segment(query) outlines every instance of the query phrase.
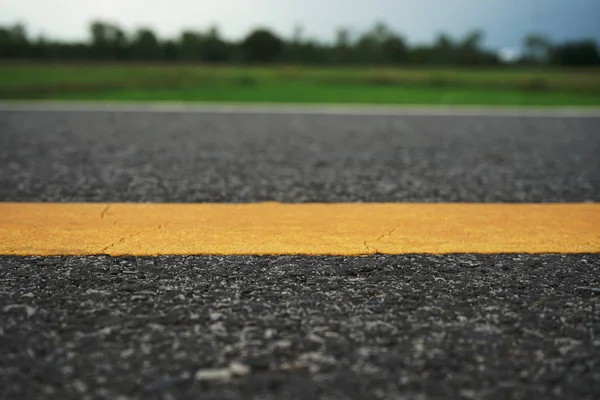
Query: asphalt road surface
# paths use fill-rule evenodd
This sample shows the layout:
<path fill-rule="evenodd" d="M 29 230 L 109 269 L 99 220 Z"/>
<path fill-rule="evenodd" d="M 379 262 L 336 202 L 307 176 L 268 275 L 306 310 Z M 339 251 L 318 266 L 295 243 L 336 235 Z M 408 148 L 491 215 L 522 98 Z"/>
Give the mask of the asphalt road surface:
<path fill-rule="evenodd" d="M 460 117 L 405 116 L 293 115 L 183 113 L 47 112 L 0 112 L 0 200 L 20 201 L 250 202 L 261 201 L 306 202 L 394 201 L 527 202 L 600 201 L 600 118 Z"/>
<path fill-rule="evenodd" d="M 432 399 L 451 398 L 474 399 L 596 399 L 600 397 L 600 255 L 468 255 L 418 255 L 351 257 L 0 257 L 0 398 L 200 399 Z M 600 118 L 548 118 L 481 116 L 368 116 L 110 112 L 4 112 L 0 112 L 0 201 L 254 202 L 263 200 L 293 202 L 324 201 L 600 202 Z"/>

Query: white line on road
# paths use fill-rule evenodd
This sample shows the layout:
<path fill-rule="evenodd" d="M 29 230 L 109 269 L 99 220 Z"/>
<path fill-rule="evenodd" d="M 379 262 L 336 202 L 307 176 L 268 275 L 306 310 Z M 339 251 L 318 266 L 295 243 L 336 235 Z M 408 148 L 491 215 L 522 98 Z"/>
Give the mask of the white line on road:
<path fill-rule="evenodd" d="M 489 117 L 580 118 L 600 118 L 600 108 L 594 107 L 552 107 L 542 108 L 493 106 L 495 107 L 447 106 L 391 105 L 342 104 L 279 104 L 263 103 L 259 104 L 221 103 L 194 103 L 164 102 L 143 103 L 137 102 L 97 102 L 21 101 L 0 102 L 0 112 L 15 111 L 33 112 L 38 111 L 45 112 L 49 111 L 60 112 L 153 112 L 198 113 L 248 114 L 300 114 L 323 115 L 403 116 L 458 116 Z"/>

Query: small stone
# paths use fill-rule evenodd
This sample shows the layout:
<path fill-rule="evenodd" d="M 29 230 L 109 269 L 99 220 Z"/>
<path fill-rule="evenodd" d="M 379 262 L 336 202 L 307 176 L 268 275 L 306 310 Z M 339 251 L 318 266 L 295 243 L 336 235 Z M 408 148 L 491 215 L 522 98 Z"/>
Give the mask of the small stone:
<path fill-rule="evenodd" d="M 147 325 L 150 326 L 148 327 L 155 331 L 163 331 L 165 330 L 165 326 L 160 324 L 155 323 L 151 323 Z"/>
<path fill-rule="evenodd" d="M 312 342 L 320 344 L 325 343 L 325 340 L 319 336 L 313 333 L 310 333 L 307 337 L 308 340 Z"/>
<path fill-rule="evenodd" d="M 209 315 L 209 316 L 212 321 L 216 321 L 222 318 L 223 316 L 223 314 L 218 312 L 211 312 Z"/>
<path fill-rule="evenodd" d="M 477 393 L 473 390 L 469 389 L 463 389 L 459 392 L 461 396 L 469 399 L 473 399 L 477 397 Z"/>
<path fill-rule="evenodd" d="M 227 333 L 226 332 L 226 329 L 224 324 L 222 322 L 218 322 L 209 326 L 210 331 L 214 333 L 223 334 Z"/>
<path fill-rule="evenodd" d="M 413 347 L 414 351 L 419 353 L 423 352 L 425 348 L 424 344 L 422 340 L 415 340 L 413 343 Z"/>
<path fill-rule="evenodd" d="M 140 346 L 141 352 L 146 355 L 150 354 L 152 352 L 152 348 L 150 345 L 143 343 Z"/>
<path fill-rule="evenodd" d="M 296 362 L 288 362 L 290 363 L 285 363 L 281 365 L 281 369 L 285 371 L 293 371 L 304 370 L 308 369 L 308 365 L 306 363 Z"/>
<path fill-rule="evenodd" d="M 218 369 L 204 369 L 197 371 L 195 375 L 195 379 L 201 381 L 227 381 L 231 379 L 231 372 L 229 368 L 222 368 Z"/>
<path fill-rule="evenodd" d="M 36 313 L 37 309 L 33 307 L 23 304 L 15 304 L 11 305 L 8 305 L 4 307 L 3 308 L 3 312 L 7 312 L 13 309 L 22 308 L 25 310 L 27 317 L 31 317 L 32 316 Z"/>
<path fill-rule="evenodd" d="M 270 339 L 273 338 L 276 332 L 275 330 L 271 329 L 267 329 L 264 334 L 264 338 L 266 339 Z"/>
<path fill-rule="evenodd" d="M 238 362 L 232 362 L 229 368 L 232 375 L 237 376 L 241 376 L 246 375 L 250 373 L 250 368 L 246 365 L 242 363 Z"/>
<path fill-rule="evenodd" d="M 123 358 L 127 358 L 133 355 L 135 351 L 133 351 L 135 350 L 130 348 L 130 349 L 125 350 L 121 352 L 121 357 Z"/>
<path fill-rule="evenodd" d="M 87 386 L 83 381 L 79 380 L 75 380 L 73 383 L 73 387 L 80 393 L 83 393 L 87 391 Z"/>
<path fill-rule="evenodd" d="M 43 392 L 46 394 L 50 395 L 54 395 L 56 391 L 53 387 L 47 385 L 43 385 L 42 388 Z"/>
<path fill-rule="evenodd" d="M 276 346 L 279 348 L 284 349 L 290 348 L 292 346 L 292 342 L 290 340 L 284 339 L 285 340 L 280 340 L 276 342 Z"/>

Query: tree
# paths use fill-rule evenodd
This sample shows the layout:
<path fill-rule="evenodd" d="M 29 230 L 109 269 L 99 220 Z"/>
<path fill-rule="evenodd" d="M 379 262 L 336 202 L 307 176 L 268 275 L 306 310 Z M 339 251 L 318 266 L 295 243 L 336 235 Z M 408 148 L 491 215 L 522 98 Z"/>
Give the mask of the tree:
<path fill-rule="evenodd" d="M 351 34 L 349 29 L 347 28 L 341 28 L 337 30 L 336 35 L 336 47 L 341 48 L 349 48 L 351 45 Z"/>
<path fill-rule="evenodd" d="M 292 43 L 295 44 L 301 44 L 303 40 L 304 28 L 301 24 L 296 24 L 294 28 L 292 39 Z"/>
<path fill-rule="evenodd" d="M 573 66 L 575 67 L 600 65 L 600 56 L 596 42 L 590 38 L 586 40 L 568 42 L 554 47 L 551 52 L 551 63 L 560 66 Z"/>
<path fill-rule="evenodd" d="M 193 31 L 184 31 L 181 35 L 179 41 L 179 45 L 178 58 L 184 60 L 202 60 L 202 48 L 203 38 L 201 33 Z"/>
<path fill-rule="evenodd" d="M 131 43 L 132 56 L 137 59 L 146 60 L 155 60 L 161 57 L 161 51 L 158 39 L 154 32 L 148 28 L 140 28 L 136 33 Z"/>
<path fill-rule="evenodd" d="M 241 48 L 244 55 L 244 59 L 250 62 L 273 62 L 278 58 L 283 48 L 283 41 L 270 31 L 264 28 L 260 28 L 253 31 L 245 38 L 241 44 Z"/>
<path fill-rule="evenodd" d="M 483 64 L 483 55 L 482 44 L 484 37 L 484 33 L 479 30 L 475 30 L 466 34 L 462 41 L 458 44 L 457 55 L 457 62 L 462 65 L 478 65 Z"/>
<path fill-rule="evenodd" d="M 24 57 L 28 55 L 30 45 L 25 26 L 21 24 L 17 24 L 5 28 L 0 26 L 0 56 L 8 58 Z"/>
<path fill-rule="evenodd" d="M 383 28 L 381 23 L 377 23 L 374 28 L 363 33 L 358 39 L 354 47 L 354 51 L 357 61 L 362 64 L 377 64 L 383 62 L 379 40 L 382 35 L 382 31 L 386 28 Z"/>
<path fill-rule="evenodd" d="M 552 48 L 552 44 L 549 38 L 543 35 L 539 34 L 528 34 L 523 40 L 523 54 L 526 60 L 529 61 L 540 64 L 544 64 L 549 62 L 550 57 Z"/>
<path fill-rule="evenodd" d="M 231 56 L 230 47 L 221 37 L 218 29 L 215 25 L 208 29 L 208 34 L 204 36 L 201 45 L 201 57 L 203 61 L 214 62 L 222 62 L 230 60 Z"/>
<path fill-rule="evenodd" d="M 408 59 L 408 53 L 406 44 L 403 38 L 398 35 L 391 30 L 382 22 L 377 22 L 372 29 L 364 33 L 359 39 L 355 46 L 356 57 L 361 63 L 370 64 L 388 64 L 404 62 Z"/>
<path fill-rule="evenodd" d="M 138 28 L 131 36 L 113 23 L 97 20 L 89 25 L 89 39 L 85 42 L 64 42 L 45 37 L 29 38 L 25 27 L 21 24 L 0 26 L 0 58 L 28 58 L 68 60 L 73 59 L 122 60 L 128 59 L 149 60 L 187 60 L 224 63 L 285 62 L 312 64 L 332 63 L 342 65 L 349 64 L 396 65 L 407 63 L 418 65 L 483 66 L 501 64 L 499 53 L 484 48 L 484 33 L 479 30 L 468 32 L 464 37 L 456 39 L 440 33 L 432 43 L 409 46 L 403 37 L 382 22 L 378 22 L 357 37 L 347 28 L 337 29 L 335 41 L 331 44 L 305 38 L 301 24 L 296 26 L 285 41 L 267 28 L 253 29 L 242 41 L 235 43 L 223 39 L 216 25 L 205 31 L 185 30 L 178 38 L 162 40 L 149 28 Z M 600 65 L 600 50 L 596 41 L 592 39 L 553 44 L 545 35 L 531 34 L 522 39 L 523 57 L 520 62 L 526 64 L 569 66 L 585 66 Z"/>
<path fill-rule="evenodd" d="M 100 21 L 95 21 L 90 25 L 91 43 L 94 55 L 99 58 L 118 59 L 123 59 L 127 58 L 128 48 L 128 42 L 124 31 L 114 24 Z"/>
<path fill-rule="evenodd" d="M 179 50 L 177 41 L 172 40 L 167 40 L 167 41 L 160 43 L 161 51 L 161 59 L 164 59 L 170 61 L 177 60 L 178 56 L 178 50 Z"/>
<path fill-rule="evenodd" d="M 475 52 L 477 51 L 481 51 L 482 43 L 486 35 L 480 30 L 475 30 L 466 34 L 461 44 L 461 48 Z"/>
<path fill-rule="evenodd" d="M 401 63 L 405 63 L 408 59 L 408 47 L 405 42 L 403 38 L 394 35 L 387 38 L 381 43 L 381 47 L 386 60 L 387 61 L 396 64 Z"/>
<path fill-rule="evenodd" d="M 283 48 L 280 55 L 279 60 L 286 62 L 300 63 L 305 61 L 302 57 L 301 53 L 304 43 L 303 33 L 304 30 L 302 24 L 296 24 L 293 29 L 291 39 L 287 41 L 283 41 Z"/>
<path fill-rule="evenodd" d="M 433 51 L 431 46 L 421 44 L 413 47 L 409 51 L 408 56 L 408 60 L 411 64 L 418 65 L 429 65 L 433 64 Z"/>
<path fill-rule="evenodd" d="M 331 55 L 331 59 L 334 63 L 339 64 L 346 64 L 352 61 L 352 51 L 351 34 L 349 29 L 342 27 L 337 30 L 335 43 L 333 47 Z"/>
<path fill-rule="evenodd" d="M 458 51 L 457 47 L 453 41 L 452 38 L 445 34 L 439 34 L 435 41 L 433 46 L 431 50 L 431 61 L 437 64 L 442 65 L 453 65 L 457 63 L 457 56 Z"/>

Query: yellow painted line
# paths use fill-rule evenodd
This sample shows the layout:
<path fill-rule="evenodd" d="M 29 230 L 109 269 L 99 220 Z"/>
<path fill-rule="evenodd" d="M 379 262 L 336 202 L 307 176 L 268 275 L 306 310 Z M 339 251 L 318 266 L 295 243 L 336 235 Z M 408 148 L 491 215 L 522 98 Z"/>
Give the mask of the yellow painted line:
<path fill-rule="evenodd" d="M 428 253 L 600 253 L 600 203 L 561 204 L 386 203 L 288 204 L 272 203 L 226 204 L 45 203 L 0 203 L 0 255 L 85 255 L 94 254 L 125 255 L 214 255 L 281 254 L 341 255 Z"/>

